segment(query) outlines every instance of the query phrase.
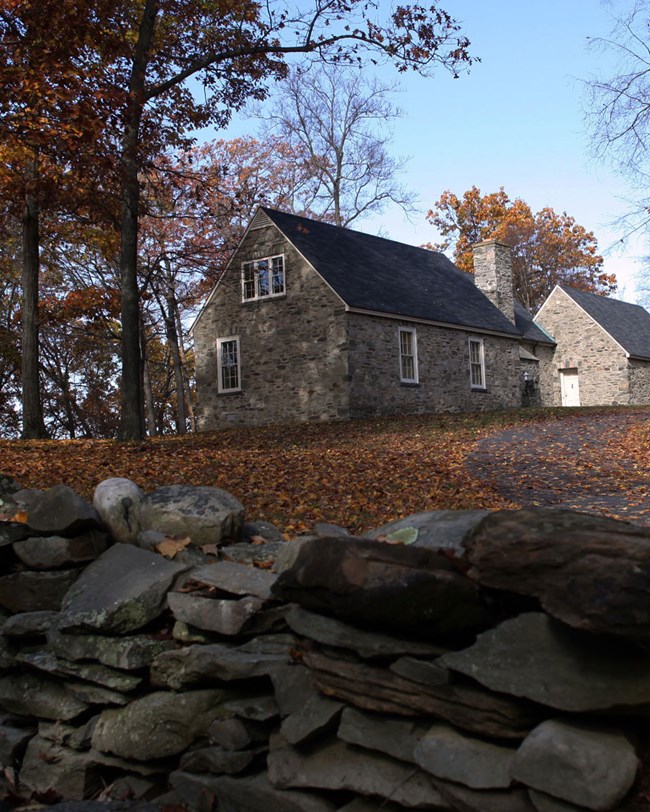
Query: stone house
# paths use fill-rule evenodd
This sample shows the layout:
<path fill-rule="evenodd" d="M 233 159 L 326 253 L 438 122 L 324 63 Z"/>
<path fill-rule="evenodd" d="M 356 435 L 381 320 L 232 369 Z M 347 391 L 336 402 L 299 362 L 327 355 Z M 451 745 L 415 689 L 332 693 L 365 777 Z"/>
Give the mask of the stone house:
<path fill-rule="evenodd" d="M 534 323 L 552 336 L 556 343 L 553 359 L 544 377 L 543 399 L 544 405 L 636 405 L 650 402 L 650 314 L 640 306 L 559 285 L 553 290 L 535 317 Z"/>
<path fill-rule="evenodd" d="M 553 388 L 548 372 L 555 342 L 513 299 L 509 247 L 491 239 L 475 247 L 475 276 L 461 272 L 443 254 L 266 208 L 259 208 L 225 272 L 209 296 L 192 327 L 195 344 L 199 427 L 205 429 L 296 421 L 343 419 L 362 415 L 482 410 L 520 406 L 523 402 L 542 402 Z"/>

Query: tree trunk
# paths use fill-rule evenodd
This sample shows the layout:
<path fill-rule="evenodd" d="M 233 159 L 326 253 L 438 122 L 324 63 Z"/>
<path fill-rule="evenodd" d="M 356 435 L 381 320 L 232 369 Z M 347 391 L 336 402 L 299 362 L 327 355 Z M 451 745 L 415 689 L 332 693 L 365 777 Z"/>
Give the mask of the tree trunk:
<path fill-rule="evenodd" d="M 166 309 L 162 307 L 167 341 L 172 355 L 177 404 L 176 409 L 176 430 L 178 434 L 183 435 L 187 432 L 184 389 L 184 383 L 181 359 L 181 354 L 179 348 L 179 337 L 176 327 L 176 314 L 177 310 L 169 258 L 165 255 L 164 259 L 167 273 L 166 288 Z"/>
<path fill-rule="evenodd" d="M 140 299 L 137 276 L 138 240 L 138 223 L 140 196 L 138 173 L 138 151 L 141 120 L 145 104 L 145 79 L 148 57 L 153 37 L 158 9 L 158 0 L 145 0 L 136 50 L 132 66 L 129 91 L 130 99 L 127 111 L 121 150 L 121 184 L 122 188 L 120 266 L 121 283 L 122 371 L 120 420 L 118 436 L 121 440 L 142 439 L 144 434 L 142 368 L 140 340 Z"/>
<path fill-rule="evenodd" d="M 25 195 L 22 223 L 22 244 L 23 248 L 22 265 L 22 383 L 23 439 L 37 439 L 46 437 L 40 394 L 39 367 L 39 320 L 38 313 L 39 291 L 39 208 L 35 195 L 29 189 Z M 34 160 L 32 180 L 36 179 L 36 160 Z"/>

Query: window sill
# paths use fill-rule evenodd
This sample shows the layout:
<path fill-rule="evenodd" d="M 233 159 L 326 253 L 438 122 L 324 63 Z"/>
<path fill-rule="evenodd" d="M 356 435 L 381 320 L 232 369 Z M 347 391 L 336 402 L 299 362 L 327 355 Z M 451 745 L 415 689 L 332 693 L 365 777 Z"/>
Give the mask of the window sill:
<path fill-rule="evenodd" d="M 400 385 L 404 387 L 411 388 L 416 388 L 420 386 L 420 385 L 419 381 L 400 381 Z"/>
<path fill-rule="evenodd" d="M 219 391 L 217 394 L 220 396 L 228 396 L 241 394 L 242 391 L 240 387 L 240 389 L 233 390 Z"/>
<path fill-rule="evenodd" d="M 472 386 L 471 389 L 472 392 L 483 393 L 488 393 L 488 391 L 487 387 L 482 387 Z"/>
<path fill-rule="evenodd" d="M 254 304 L 264 302 L 272 300 L 283 299 L 287 297 L 287 293 L 283 292 L 285 293 L 273 294 L 266 296 L 247 299 L 242 299 L 241 302 L 243 305 Z"/>

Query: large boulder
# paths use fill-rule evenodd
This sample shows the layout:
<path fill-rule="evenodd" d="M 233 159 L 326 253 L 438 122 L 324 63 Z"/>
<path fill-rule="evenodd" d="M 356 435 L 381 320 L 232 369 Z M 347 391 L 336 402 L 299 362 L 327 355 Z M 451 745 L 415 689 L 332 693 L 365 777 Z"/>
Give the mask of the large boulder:
<path fill-rule="evenodd" d="M 115 541 L 125 543 L 136 543 L 140 527 L 140 505 L 144 495 L 140 488 L 128 478 L 115 477 L 104 480 L 96 487 L 92 503 Z"/>
<path fill-rule="evenodd" d="M 274 595 L 313 611 L 342 618 L 352 617 L 355 622 L 409 634 L 446 635 L 486 628 L 493 620 L 492 612 L 483 601 L 475 583 L 464 575 L 443 555 L 426 549 L 344 537 L 309 539 L 300 544 L 293 565 L 281 572 L 272 590 Z"/>
<path fill-rule="evenodd" d="M 461 558 L 465 552 L 463 541 L 468 532 L 474 528 L 489 512 L 484 510 L 435 510 L 411 515 L 376 529 L 367 534 L 369 538 L 396 540 L 404 539 L 408 543 L 433 550 L 445 549 Z"/>
<path fill-rule="evenodd" d="M 160 488 L 145 496 L 140 507 L 140 523 L 142 531 L 153 530 L 172 536 L 189 537 L 194 545 L 213 544 L 222 544 L 239 540 L 244 519 L 244 507 L 235 497 L 223 490 L 211 487 L 194 487 L 186 485 L 174 485 Z"/>
<path fill-rule="evenodd" d="M 117 544 L 113 546 L 86 568 L 82 574 L 66 594 L 62 604 L 59 628 L 63 630 L 96 631 L 109 634 L 124 634 L 143 627 L 162 612 L 166 604 L 166 595 L 174 580 L 188 568 L 167 560 L 161 556 L 130 545 Z"/>
<path fill-rule="evenodd" d="M 650 641 L 650 528 L 588 514 L 556 509 L 526 509 L 515 511 L 501 511 L 490 514 L 469 534 L 464 543 L 471 566 L 468 574 L 482 585 L 537 598 L 546 612 L 576 628 L 646 642 Z"/>

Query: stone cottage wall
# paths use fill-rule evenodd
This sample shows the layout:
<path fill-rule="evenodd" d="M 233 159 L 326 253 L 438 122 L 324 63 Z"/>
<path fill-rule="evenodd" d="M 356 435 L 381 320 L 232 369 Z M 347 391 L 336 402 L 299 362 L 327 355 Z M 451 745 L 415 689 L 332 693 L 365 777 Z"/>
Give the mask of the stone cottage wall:
<path fill-rule="evenodd" d="M 280 422 L 348 418 L 347 345 L 344 305 L 272 225 L 251 230 L 240 247 L 230 267 L 196 326 L 194 332 L 197 362 L 198 422 L 202 430 L 218 429 L 233 425 L 258 425 Z M 242 261 L 284 253 L 286 288 L 286 296 L 242 303 L 240 271 Z M 239 335 L 241 359 L 241 393 L 218 393 L 216 338 Z"/>
<path fill-rule="evenodd" d="M 641 360 L 629 359 L 628 362 L 630 385 L 630 397 L 629 404 L 634 405 L 646 404 L 650 403 L 650 362 Z"/>
<path fill-rule="evenodd" d="M 555 348 L 541 345 L 531 345 L 527 348 L 539 359 L 538 372 L 538 381 L 539 405 L 546 406 L 557 406 L 561 405 L 561 400 L 559 374 L 557 370 L 557 364 L 555 360 Z"/>
<path fill-rule="evenodd" d="M 623 351 L 617 343 L 561 290 L 556 289 L 534 320 L 556 339 L 555 361 L 552 367 L 553 380 L 552 385 L 553 405 L 561 405 L 560 382 L 560 369 L 577 368 L 580 394 L 580 405 L 588 406 L 603 405 L 626 405 L 630 403 L 630 384 L 628 376 L 628 361 Z"/>
<path fill-rule="evenodd" d="M 477 411 L 521 406 L 521 382 L 517 374 L 519 368 L 518 345 L 516 341 L 492 336 L 484 336 L 486 391 L 471 390 L 470 383 L 468 338 L 482 336 L 461 330 L 355 314 L 351 314 L 349 323 L 350 405 L 352 415 L 441 412 L 448 411 Z M 417 333 L 419 384 L 405 384 L 400 381 L 398 327 L 416 327 Z"/>

